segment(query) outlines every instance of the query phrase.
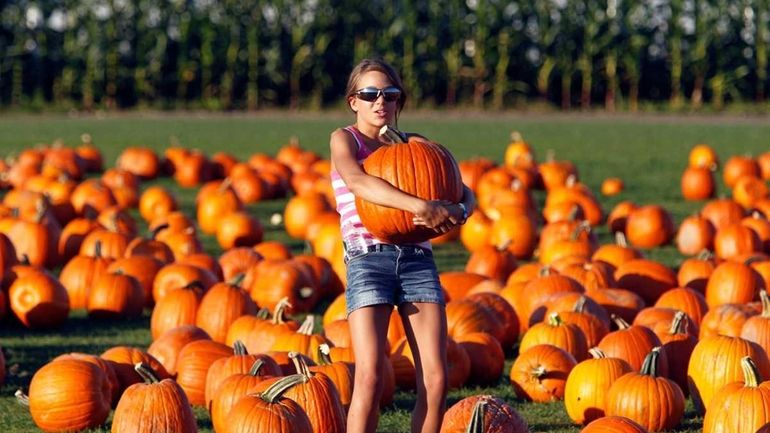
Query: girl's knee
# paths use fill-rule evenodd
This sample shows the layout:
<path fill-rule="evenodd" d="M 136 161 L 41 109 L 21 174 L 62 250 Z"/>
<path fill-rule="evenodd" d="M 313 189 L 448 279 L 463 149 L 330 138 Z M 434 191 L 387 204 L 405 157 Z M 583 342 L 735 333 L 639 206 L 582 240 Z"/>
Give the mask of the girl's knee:
<path fill-rule="evenodd" d="M 446 372 L 441 369 L 435 369 L 437 370 L 429 371 L 424 373 L 422 379 L 427 395 L 436 397 L 445 396 L 448 389 L 448 380 Z"/>
<path fill-rule="evenodd" d="M 370 390 L 376 395 L 380 395 L 384 384 L 381 373 L 375 369 L 365 370 L 356 369 L 354 381 L 354 387 L 359 387 L 366 390 Z"/>

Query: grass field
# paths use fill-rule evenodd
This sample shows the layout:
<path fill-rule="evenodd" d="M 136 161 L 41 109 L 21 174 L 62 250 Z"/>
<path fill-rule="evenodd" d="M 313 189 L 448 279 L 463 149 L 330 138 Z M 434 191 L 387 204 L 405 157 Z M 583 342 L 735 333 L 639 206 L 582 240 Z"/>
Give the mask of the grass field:
<path fill-rule="evenodd" d="M 602 206 L 608 212 L 619 200 L 631 200 L 640 204 L 658 203 L 669 209 L 677 223 L 702 205 L 682 202 L 679 191 L 679 177 L 686 164 L 688 151 L 695 143 L 706 142 L 715 148 L 724 162 L 732 154 L 757 154 L 770 150 L 770 122 L 753 119 L 702 117 L 655 118 L 568 116 L 542 117 L 513 115 L 463 115 L 459 113 L 419 113 L 402 119 L 402 129 L 419 132 L 449 147 L 459 160 L 481 155 L 501 162 L 510 131 L 517 129 L 534 148 L 540 162 L 552 151 L 556 158 L 574 161 L 579 171 L 581 180 L 597 192 L 603 178 L 619 175 L 626 183 L 626 192 L 611 199 L 602 198 Z M 201 149 L 210 154 L 222 150 L 243 158 L 255 152 L 273 153 L 293 135 L 299 136 L 302 146 L 328 156 L 328 137 L 331 130 L 350 121 L 345 113 L 313 114 L 274 113 L 255 116 L 214 116 L 194 114 L 124 115 L 103 117 L 36 117 L 11 115 L 0 117 L 0 156 L 6 156 L 26 147 L 60 138 L 68 145 L 78 144 L 81 133 L 90 133 L 95 144 L 103 150 L 106 166 L 112 166 L 121 149 L 130 145 L 143 145 L 162 151 L 174 136 L 182 145 Z M 77 351 L 97 354 L 117 344 L 146 347 L 150 344 L 149 313 L 140 319 L 121 323 L 92 321 L 81 311 L 75 311 L 63 328 L 44 332 L 31 332 L 8 320 L 0 325 L 0 344 L 13 371 L 0 391 L 0 431 L 10 433 L 37 431 L 25 409 L 18 407 L 12 395 L 16 389 L 27 387 L 32 374 L 42 365 L 58 354 Z M 497 387 L 481 389 L 469 388 L 450 392 L 450 404 L 465 396 L 478 393 L 493 393 L 512 404 L 528 421 L 533 432 L 576 432 L 580 429 L 570 423 L 561 403 L 528 404 L 517 400 L 505 376 Z M 395 405 L 382 413 L 379 432 L 407 432 L 413 397 L 407 393 L 398 393 Z M 468 254 L 458 245 L 436 246 L 436 259 L 440 271 L 462 269 Z M 673 246 L 647 252 L 646 256 L 676 267 L 683 258 Z M 250 205 L 250 210 L 263 221 L 284 206 L 285 199 Z M 193 216 L 192 199 L 196 191 L 180 189 L 166 178 L 160 182 L 173 189 L 181 199 L 183 210 Z M 266 226 L 265 238 L 287 241 L 297 253 L 305 248 L 302 243 L 288 239 L 284 231 Z M 687 418 L 676 432 L 698 432 L 701 424 L 688 404 Z M 208 415 L 198 410 L 200 431 L 211 431 Z M 212 238 L 203 236 L 207 251 L 212 254 L 220 254 Z M 599 228 L 600 240 L 609 241 L 606 227 Z"/>

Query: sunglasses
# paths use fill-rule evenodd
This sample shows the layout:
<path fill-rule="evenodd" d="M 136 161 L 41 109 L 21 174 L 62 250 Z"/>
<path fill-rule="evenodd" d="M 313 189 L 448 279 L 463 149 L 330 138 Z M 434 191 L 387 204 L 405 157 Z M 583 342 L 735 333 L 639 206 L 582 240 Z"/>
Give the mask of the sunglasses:
<path fill-rule="evenodd" d="M 401 95 L 401 90 L 394 86 L 392 86 L 381 89 L 374 87 L 368 87 L 355 91 L 354 94 L 357 98 L 369 102 L 374 102 L 382 95 L 385 101 L 390 102 L 397 101 Z"/>

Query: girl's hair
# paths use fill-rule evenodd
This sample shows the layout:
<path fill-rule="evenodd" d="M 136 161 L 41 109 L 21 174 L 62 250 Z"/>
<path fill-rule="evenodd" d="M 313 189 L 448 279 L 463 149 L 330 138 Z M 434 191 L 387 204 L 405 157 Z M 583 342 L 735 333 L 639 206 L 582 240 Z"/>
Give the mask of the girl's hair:
<path fill-rule="evenodd" d="M 386 75 L 391 83 L 401 91 L 401 96 L 397 102 L 396 123 L 400 112 L 405 104 L 407 97 L 401 78 L 392 66 L 380 59 L 364 59 L 354 67 L 349 76 L 346 91 L 346 101 L 349 101 L 351 97 L 354 97 L 355 92 L 359 90 L 358 85 L 361 76 L 365 73 L 371 71 L 377 71 Z"/>

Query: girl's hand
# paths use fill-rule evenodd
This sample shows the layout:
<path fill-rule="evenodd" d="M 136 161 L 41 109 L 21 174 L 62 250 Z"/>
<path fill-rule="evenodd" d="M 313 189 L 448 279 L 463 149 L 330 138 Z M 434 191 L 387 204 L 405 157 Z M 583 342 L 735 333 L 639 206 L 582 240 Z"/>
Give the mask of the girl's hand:
<path fill-rule="evenodd" d="M 424 201 L 421 209 L 416 212 L 412 222 L 416 225 L 425 226 L 429 228 L 436 229 L 449 223 L 451 215 L 448 206 L 451 202 L 436 200 L 432 200 L 428 201 Z"/>

